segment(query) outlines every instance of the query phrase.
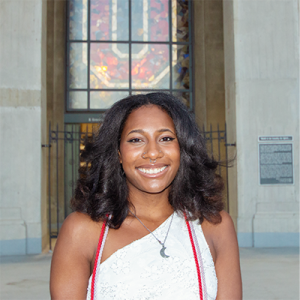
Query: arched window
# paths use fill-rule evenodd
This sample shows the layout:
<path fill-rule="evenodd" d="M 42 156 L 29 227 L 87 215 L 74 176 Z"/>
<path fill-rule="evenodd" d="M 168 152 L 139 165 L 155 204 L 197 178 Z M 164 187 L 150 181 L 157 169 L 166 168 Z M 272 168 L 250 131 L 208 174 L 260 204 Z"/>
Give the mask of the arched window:
<path fill-rule="evenodd" d="M 191 53 L 192 49 L 191 38 L 191 1 L 185 0 L 69 0 L 67 14 L 67 46 L 66 113 L 82 112 L 89 113 L 104 111 L 110 107 L 114 102 L 130 94 L 154 91 L 163 91 L 172 93 L 182 99 L 192 111 L 192 64 Z"/>

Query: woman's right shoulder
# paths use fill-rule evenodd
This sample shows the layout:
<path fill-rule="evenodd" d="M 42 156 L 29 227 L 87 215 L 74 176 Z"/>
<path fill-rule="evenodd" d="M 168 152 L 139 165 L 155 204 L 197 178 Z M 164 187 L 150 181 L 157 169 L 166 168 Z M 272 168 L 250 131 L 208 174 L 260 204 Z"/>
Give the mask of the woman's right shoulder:
<path fill-rule="evenodd" d="M 86 227 L 94 226 L 96 225 L 94 221 L 92 220 L 90 216 L 84 213 L 80 212 L 73 212 L 67 216 L 63 223 L 63 226 L 72 231 L 81 231 L 85 229 L 86 229 Z"/>
<path fill-rule="evenodd" d="M 88 256 L 93 255 L 93 250 L 97 245 L 100 232 L 103 222 L 96 222 L 92 220 L 90 216 L 84 213 L 78 212 L 73 212 L 66 218 L 59 233 L 57 242 L 59 243 L 63 240 L 63 244 L 67 244 L 76 249 L 81 249 L 81 252 L 84 252 Z"/>
<path fill-rule="evenodd" d="M 93 228 L 99 226 L 99 224 L 98 223 L 93 221 L 90 216 L 84 213 L 78 212 L 72 212 L 72 213 L 68 215 L 66 219 L 64 221 L 62 226 L 61 231 L 66 231 L 71 234 L 76 234 L 74 235 L 86 233 L 87 228 Z"/>
<path fill-rule="evenodd" d="M 91 273 L 93 261 L 96 251 L 100 232 L 102 224 L 101 222 L 94 222 L 87 214 L 76 212 L 69 215 L 65 220 L 60 230 L 53 254 L 51 266 L 50 286 L 51 294 L 51 299 L 85 299 L 88 282 Z"/>

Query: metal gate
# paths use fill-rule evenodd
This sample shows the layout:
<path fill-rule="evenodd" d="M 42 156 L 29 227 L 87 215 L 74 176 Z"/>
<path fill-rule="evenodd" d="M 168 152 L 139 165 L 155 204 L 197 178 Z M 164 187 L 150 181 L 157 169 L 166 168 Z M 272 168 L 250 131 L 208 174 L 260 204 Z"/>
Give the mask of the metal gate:
<path fill-rule="evenodd" d="M 48 212 L 50 240 L 50 249 L 54 248 L 52 243 L 57 237 L 60 229 L 64 220 L 72 211 L 70 207 L 70 203 L 78 177 L 78 170 L 81 163 L 80 152 L 83 148 L 86 141 L 94 139 L 95 134 L 99 128 L 99 124 L 65 124 L 61 129 L 57 124 L 55 128 L 51 128 L 51 124 L 49 124 L 49 145 L 42 145 L 48 148 Z M 227 147 L 233 145 L 227 144 L 226 125 L 220 130 L 219 125 L 213 130 L 212 126 L 207 130 L 202 131 L 207 143 L 207 148 L 209 153 L 214 155 L 214 159 L 226 162 L 228 159 Z M 229 211 L 228 194 L 228 168 L 219 166 L 218 173 L 224 178 L 225 184 L 224 199 L 226 210 Z"/>

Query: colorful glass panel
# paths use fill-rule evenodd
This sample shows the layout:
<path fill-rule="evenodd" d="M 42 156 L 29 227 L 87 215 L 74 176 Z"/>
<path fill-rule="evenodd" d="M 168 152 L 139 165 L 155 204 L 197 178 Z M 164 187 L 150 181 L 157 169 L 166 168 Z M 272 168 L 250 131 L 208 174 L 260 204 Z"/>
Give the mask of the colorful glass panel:
<path fill-rule="evenodd" d="M 148 19 L 146 16 L 144 19 L 144 15 L 147 15 L 148 9 L 147 10 L 148 4 L 148 0 L 132 0 L 131 24 L 132 24 L 131 28 L 132 32 L 131 33 L 131 37 L 133 41 L 149 41 L 148 32 Z M 144 9 L 145 7 L 145 11 L 144 13 Z"/>
<path fill-rule="evenodd" d="M 87 38 L 87 6 L 88 0 L 74 0 L 72 1 L 68 1 L 69 5 L 69 39 L 72 40 L 86 40 Z"/>
<path fill-rule="evenodd" d="M 91 0 L 90 18 L 90 26 L 91 40 L 110 40 L 117 41 L 121 40 L 128 41 L 129 37 L 129 9 L 128 0 Z"/>
<path fill-rule="evenodd" d="M 74 109 L 86 109 L 88 108 L 87 93 L 86 91 L 70 91 L 69 94 L 69 108 Z"/>
<path fill-rule="evenodd" d="M 173 45 L 172 48 L 172 63 L 173 89 L 189 89 L 190 85 L 189 70 L 189 45 Z"/>
<path fill-rule="evenodd" d="M 132 77 L 132 88 L 139 89 L 169 89 L 170 87 L 169 81 L 170 81 L 169 53 L 169 45 L 161 44 L 132 44 L 132 69 L 131 73 Z"/>
<path fill-rule="evenodd" d="M 132 41 L 169 41 L 169 9 L 168 0 L 132 0 Z"/>
<path fill-rule="evenodd" d="M 70 43 L 69 62 L 69 87 L 72 88 L 87 88 L 87 44 L 85 43 Z"/>
<path fill-rule="evenodd" d="M 105 43 L 92 43 L 90 50 L 90 88 L 95 89 L 112 89 L 129 88 L 129 44 Z"/>
<path fill-rule="evenodd" d="M 113 91 L 91 91 L 90 94 L 90 108 L 93 109 L 107 109 L 111 107 L 115 102 L 128 96 L 130 94 L 127 92 L 121 91 L 117 92 Z"/>
<path fill-rule="evenodd" d="M 187 0 L 172 0 L 172 38 L 173 42 L 188 42 L 189 40 L 189 1 Z"/>
<path fill-rule="evenodd" d="M 189 37 L 190 18 L 189 13 L 191 0 L 130 0 L 103 0 L 69 0 L 69 4 L 68 66 L 68 109 L 100 110 L 109 108 L 113 103 L 129 94 L 145 93 L 150 90 L 163 90 L 178 96 L 188 107 L 191 100 L 191 87 L 190 83 L 191 69 L 190 59 L 191 44 Z M 129 42 L 129 23 L 131 23 L 131 39 Z M 88 5 L 90 5 L 89 14 L 90 18 L 88 21 Z M 172 62 L 169 58 L 172 50 Z M 131 17 L 128 11 L 131 6 Z"/>

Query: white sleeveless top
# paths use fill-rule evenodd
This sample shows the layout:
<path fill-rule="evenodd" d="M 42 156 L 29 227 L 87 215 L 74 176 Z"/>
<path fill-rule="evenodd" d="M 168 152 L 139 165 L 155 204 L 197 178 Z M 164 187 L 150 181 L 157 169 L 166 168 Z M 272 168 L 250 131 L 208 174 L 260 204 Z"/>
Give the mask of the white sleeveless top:
<path fill-rule="evenodd" d="M 180 299 L 199 300 L 199 286 L 195 261 L 187 227 L 185 220 L 176 213 L 174 213 L 173 221 L 165 244 L 166 248 L 165 253 L 170 256 L 164 259 L 160 254 L 161 246 L 155 238 L 150 234 L 147 235 L 118 250 L 97 267 L 95 286 L 95 295 L 94 299 L 105 300 L 111 299 L 118 300 L 170 299 L 175 300 Z M 208 300 L 215 299 L 217 294 L 217 279 L 213 260 L 207 243 L 204 236 L 201 226 L 198 221 L 190 222 L 192 227 L 201 253 L 199 261 L 204 298 Z M 153 233 L 159 240 L 164 241 L 171 220 L 170 216 L 166 221 L 159 226 Z M 87 299 L 90 299 L 92 275 L 89 281 Z"/>

